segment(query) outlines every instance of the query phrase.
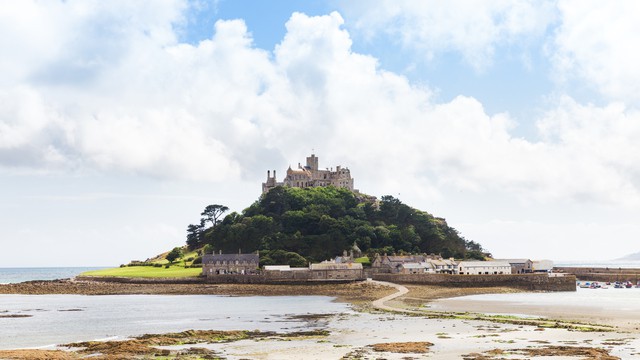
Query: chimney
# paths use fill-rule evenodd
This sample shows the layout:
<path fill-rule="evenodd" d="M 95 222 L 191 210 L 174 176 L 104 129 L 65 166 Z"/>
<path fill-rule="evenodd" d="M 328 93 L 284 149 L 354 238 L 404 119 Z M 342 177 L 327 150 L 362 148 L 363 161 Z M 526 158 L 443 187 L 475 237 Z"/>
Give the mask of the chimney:
<path fill-rule="evenodd" d="M 268 170 L 268 177 L 267 177 L 269 180 L 270 176 L 270 170 Z"/>

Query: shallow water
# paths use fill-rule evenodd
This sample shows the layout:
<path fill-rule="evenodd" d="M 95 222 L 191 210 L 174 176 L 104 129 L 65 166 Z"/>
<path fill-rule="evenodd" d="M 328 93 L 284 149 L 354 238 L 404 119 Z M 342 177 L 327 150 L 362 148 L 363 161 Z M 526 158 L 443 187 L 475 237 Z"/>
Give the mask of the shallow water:
<path fill-rule="evenodd" d="M 0 349 L 43 347 L 72 342 L 111 338 L 121 338 L 149 333 L 175 332 L 192 329 L 286 331 L 296 331 L 310 326 L 306 321 L 292 318 L 293 315 L 348 312 L 349 308 L 344 304 L 332 302 L 333 298 L 324 296 L 234 297 L 206 295 L 125 295 L 103 296 L 63 295 L 0 295 Z M 5 317 L 8 315 L 26 315 L 30 317 Z"/>

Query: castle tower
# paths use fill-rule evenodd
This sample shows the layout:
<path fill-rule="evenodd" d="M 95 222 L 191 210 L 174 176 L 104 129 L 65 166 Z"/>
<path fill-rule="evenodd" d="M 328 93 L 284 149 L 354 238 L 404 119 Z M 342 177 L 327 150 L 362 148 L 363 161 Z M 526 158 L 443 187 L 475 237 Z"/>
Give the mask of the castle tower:
<path fill-rule="evenodd" d="M 317 171 L 318 169 L 318 157 L 315 156 L 315 154 L 311 154 L 311 156 L 306 158 L 307 167 L 308 167 L 313 171 Z"/>
<path fill-rule="evenodd" d="M 262 184 L 262 190 L 263 194 L 267 192 L 271 189 L 278 186 L 286 186 L 302 188 L 325 186 L 333 186 L 341 188 L 345 188 L 354 191 L 354 180 L 351 176 L 349 169 L 341 166 L 337 166 L 335 171 L 329 168 L 322 170 L 319 169 L 319 158 L 312 154 L 306 158 L 306 164 L 303 168 L 299 162 L 297 170 L 290 167 L 286 170 L 286 174 L 282 182 L 278 182 L 276 176 L 276 169 L 272 175 L 270 170 L 267 171 L 267 181 Z"/>

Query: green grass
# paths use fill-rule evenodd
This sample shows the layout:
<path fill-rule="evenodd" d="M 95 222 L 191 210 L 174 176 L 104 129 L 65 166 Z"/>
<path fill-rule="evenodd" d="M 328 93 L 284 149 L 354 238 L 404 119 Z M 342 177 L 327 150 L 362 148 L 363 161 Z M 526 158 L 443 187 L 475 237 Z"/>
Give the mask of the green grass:
<path fill-rule="evenodd" d="M 94 276 L 117 277 L 123 277 L 156 278 L 173 278 L 196 277 L 202 273 L 202 268 L 186 268 L 179 266 L 171 266 L 170 268 L 146 266 L 132 266 L 130 267 L 124 267 L 104 269 L 85 272 L 80 275 L 83 276 Z"/>

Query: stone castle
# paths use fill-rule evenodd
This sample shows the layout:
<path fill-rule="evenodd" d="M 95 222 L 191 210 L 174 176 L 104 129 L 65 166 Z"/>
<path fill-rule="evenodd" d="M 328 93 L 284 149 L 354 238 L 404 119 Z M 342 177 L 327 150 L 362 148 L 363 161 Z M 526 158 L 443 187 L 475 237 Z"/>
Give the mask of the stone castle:
<path fill-rule="evenodd" d="M 267 178 L 266 182 L 262 183 L 262 194 L 266 193 L 271 189 L 277 186 L 286 186 L 303 188 L 312 187 L 328 186 L 332 185 L 336 187 L 349 189 L 354 192 L 354 180 L 351 176 L 350 169 L 337 166 L 335 170 L 327 168 L 326 170 L 319 169 L 318 157 L 313 154 L 306 158 L 306 166 L 301 166 L 300 162 L 297 169 L 288 168 L 284 179 L 281 183 L 276 180 L 276 172 L 274 169 L 271 177 L 271 172 L 267 170 Z"/>

